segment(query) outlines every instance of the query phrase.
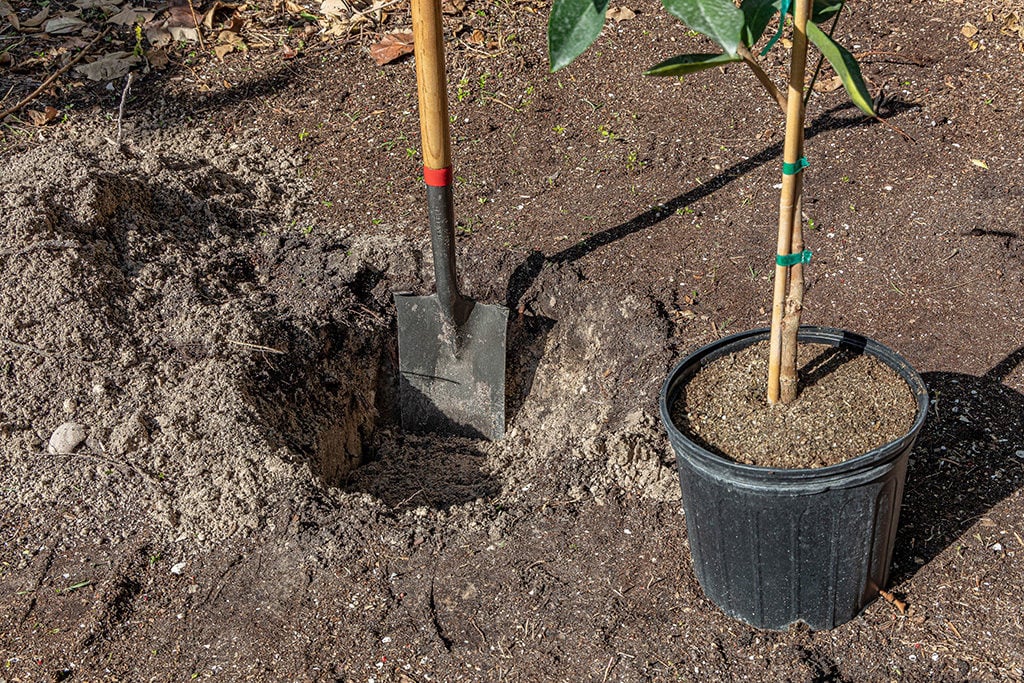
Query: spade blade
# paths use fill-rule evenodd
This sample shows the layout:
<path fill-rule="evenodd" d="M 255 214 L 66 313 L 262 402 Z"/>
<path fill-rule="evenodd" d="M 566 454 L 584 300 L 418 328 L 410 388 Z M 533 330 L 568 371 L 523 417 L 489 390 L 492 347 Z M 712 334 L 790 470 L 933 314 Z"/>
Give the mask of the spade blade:
<path fill-rule="evenodd" d="M 456 328 L 445 321 L 437 296 L 395 295 L 398 323 L 401 417 L 403 429 L 420 432 L 432 432 L 477 438 L 498 439 L 503 436 L 505 427 L 505 369 L 508 308 L 498 305 L 473 304 L 467 320 Z"/>

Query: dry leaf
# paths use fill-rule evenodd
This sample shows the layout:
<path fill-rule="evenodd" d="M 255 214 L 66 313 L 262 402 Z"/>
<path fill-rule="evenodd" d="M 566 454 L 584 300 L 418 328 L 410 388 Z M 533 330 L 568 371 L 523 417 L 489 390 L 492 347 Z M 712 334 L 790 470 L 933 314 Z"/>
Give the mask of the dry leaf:
<path fill-rule="evenodd" d="M 295 58 L 299 53 L 293 48 L 287 45 L 282 46 L 281 55 L 282 59 L 289 60 Z"/>
<path fill-rule="evenodd" d="M 147 23 L 155 17 L 157 12 L 143 8 L 128 7 L 122 10 L 108 19 L 107 23 L 124 26 L 130 26 L 137 23 L 142 24 Z"/>
<path fill-rule="evenodd" d="M 192 28 L 180 26 L 168 26 L 167 29 L 170 34 L 172 41 L 177 41 L 198 42 L 200 38 L 199 32 L 196 28 Z"/>
<path fill-rule="evenodd" d="M 833 92 L 843 87 L 842 79 L 838 76 L 835 76 L 830 79 L 821 80 L 815 83 L 814 90 L 818 92 L 822 92 L 826 93 Z"/>
<path fill-rule="evenodd" d="M 971 163 L 975 166 L 983 169 L 988 170 L 989 167 L 985 161 L 980 159 L 970 159 Z"/>
<path fill-rule="evenodd" d="M 59 113 L 57 109 L 51 106 L 47 106 L 43 111 L 35 110 L 28 110 L 27 112 L 34 126 L 43 126 L 54 120 L 58 115 Z"/>
<path fill-rule="evenodd" d="M 205 12 L 202 19 L 202 23 L 208 28 L 213 29 L 217 13 L 231 12 L 232 14 L 240 6 L 235 3 L 222 2 L 217 0 L 210 9 Z"/>
<path fill-rule="evenodd" d="M 170 33 L 172 40 L 176 41 L 181 40 L 192 42 L 199 42 L 199 32 L 196 26 L 195 20 L 189 7 L 185 6 L 175 6 L 168 9 L 168 17 L 164 24 L 164 28 Z"/>
<path fill-rule="evenodd" d="M 145 33 L 148 43 L 154 48 L 161 48 L 171 44 L 173 40 L 171 33 L 161 25 L 146 29 Z"/>
<path fill-rule="evenodd" d="M 343 0 L 324 0 L 321 4 L 320 9 L 323 14 L 328 17 L 337 19 L 347 21 L 353 13 L 348 3 Z"/>
<path fill-rule="evenodd" d="M 133 66 L 141 62 L 141 57 L 133 53 L 123 52 L 114 52 L 105 55 L 94 62 L 74 67 L 75 71 L 94 81 L 113 80 L 123 77 L 130 71 Z"/>
<path fill-rule="evenodd" d="M 636 13 L 627 7 L 623 6 L 621 7 L 613 8 L 609 8 L 606 13 L 606 18 L 612 19 L 618 22 L 630 20 L 636 17 Z"/>
<path fill-rule="evenodd" d="M 370 52 L 377 65 L 381 66 L 392 62 L 413 51 L 413 35 L 411 31 L 386 33 L 379 43 L 371 45 Z"/>
<path fill-rule="evenodd" d="M 181 27 L 188 28 L 196 28 L 196 23 L 195 18 L 190 8 L 186 5 L 179 5 L 168 8 L 166 26 L 168 29 Z"/>
<path fill-rule="evenodd" d="M 218 45 L 213 49 L 216 55 L 222 62 L 226 55 L 237 49 L 243 51 L 248 48 L 240 35 L 232 31 L 224 30 L 218 36 Z"/>
<path fill-rule="evenodd" d="M 443 0 L 441 8 L 443 14 L 453 15 L 461 13 L 465 10 L 466 4 L 466 0 Z"/>
<path fill-rule="evenodd" d="M 240 33 L 246 22 L 245 18 L 239 13 L 234 13 L 228 21 L 224 22 L 223 29 L 235 33 Z"/>
<path fill-rule="evenodd" d="M 23 27 L 30 28 L 39 28 L 45 20 L 49 17 L 49 7 L 44 7 L 42 10 L 32 17 L 22 22 L 21 23 Z"/>
<path fill-rule="evenodd" d="M 46 33 L 53 35 L 59 35 L 73 33 L 81 30 L 87 23 L 77 16 L 65 15 L 48 20 L 45 23 L 43 29 Z"/>
<path fill-rule="evenodd" d="M 11 25 L 16 31 L 21 29 L 20 23 L 16 13 L 11 6 L 6 0 L 0 0 L 0 16 L 3 16 Z"/>
<path fill-rule="evenodd" d="M 977 27 L 972 24 L 968 22 L 969 23 L 965 23 L 961 30 L 962 35 L 967 38 L 971 38 L 976 35 L 980 31 Z"/>
<path fill-rule="evenodd" d="M 165 67 L 169 64 L 169 57 L 165 49 L 152 49 L 145 52 L 145 55 L 151 68 L 156 69 L 161 69 Z"/>
<path fill-rule="evenodd" d="M 485 37 L 483 32 L 479 29 L 475 29 L 471 35 L 467 38 L 467 42 L 474 45 L 479 45 L 484 43 Z"/>

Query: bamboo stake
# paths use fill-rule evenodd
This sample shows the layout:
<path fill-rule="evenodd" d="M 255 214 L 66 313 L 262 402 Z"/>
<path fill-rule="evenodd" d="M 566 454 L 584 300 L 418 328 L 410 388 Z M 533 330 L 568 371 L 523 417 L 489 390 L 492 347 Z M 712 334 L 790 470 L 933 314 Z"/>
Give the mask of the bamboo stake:
<path fill-rule="evenodd" d="M 810 0 L 795 0 L 793 42 L 787 104 L 786 136 L 784 146 L 784 163 L 796 164 L 801 157 L 803 145 L 803 95 L 807 56 L 807 44 L 806 25 L 809 15 Z M 784 331 L 784 318 L 786 311 L 786 301 L 790 278 L 790 268 L 776 264 L 769 360 L 768 400 L 771 405 L 779 403 L 782 398 L 780 380 L 782 356 L 782 342 L 784 333 L 794 335 L 792 343 L 795 343 L 796 329 Z M 777 254 L 786 255 L 793 253 L 794 225 L 800 222 L 801 216 L 796 211 L 802 187 L 800 173 L 790 174 L 783 173 L 778 229 Z M 798 225 L 796 235 L 802 240 L 802 231 Z M 795 366 L 791 373 L 795 379 Z"/>

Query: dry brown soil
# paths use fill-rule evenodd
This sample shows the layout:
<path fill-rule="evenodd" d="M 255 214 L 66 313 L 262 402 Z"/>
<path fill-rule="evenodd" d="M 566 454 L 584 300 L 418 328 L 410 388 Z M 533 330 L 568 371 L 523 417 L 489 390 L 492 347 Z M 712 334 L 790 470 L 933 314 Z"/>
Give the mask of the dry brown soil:
<path fill-rule="evenodd" d="M 802 344 L 798 361 L 799 400 L 771 405 L 767 397 L 769 343 L 764 340 L 715 361 L 700 369 L 686 384 L 670 410 L 674 425 L 702 446 L 737 462 L 771 468 L 819 468 L 843 462 L 885 445 L 909 433 L 916 418 L 917 402 L 906 381 L 875 357 L 821 344 Z"/>
<path fill-rule="evenodd" d="M 895 349 L 922 371 L 934 401 L 910 466 L 890 588 L 910 605 L 904 614 L 881 599 L 834 632 L 759 632 L 724 617 L 703 595 L 691 571 L 672 453 L 656 417 L 659 385 L 680 356 L 726 333 L 766 324 L 782 122 L 749 73 L 737 67 L 680 80 L 644 80 L 641 69 L 700 44 L 653 2 L 640 2 L 571 68 L 550 76 L 544 55 L 546 3 L 471 0 L 446 18 L 457 181 L 458 249 L 467 293 L 511 308 L 508 435 L 498 444 L 402 434 L 396 425 L 394 291 L 429 291 L 431 279 L 412 62 L 375 66 L 368 53 L 374 34 L 320 42 L 314 31 L 283 34 L 279 46 L 228 54 L 222 63 L 190 46 L 172 46 L 171 64 L 137 79 L 126 105 L 122 146 L 112 145 L 122 84 L 75 87 L 70 76 L 36 103 L 61 107 L 62 116 L 43 127 L 7 120 L 0 182 L 0 676 L 4 680 L 663 681 L 1020 680 L 1024 672 L 1024 279 L 1021 41 L 1006 3 L 852 2 L 836 34 L 861 57 L 885 115 L 916 141 L 858 115 L 838 91 L 817 93 L 809 106 L 805 211 L 811 221 L 806 322 L 855 330 Z M 87 439 L 70 454 L 48 454 L 50 435 L 67 421 L 82 425 Z M 46 76 L 31 70 L 0 72 L 0 90 L 24 97 Z M 408 8 L 398 3 L 381 30 L 408 28 Z M 38 37 L 11 49 L 24 67 Z M 782 53 L 768 59 L 773 76 L 781 76 Z M 110 38 L 132 49 L 128 32 Z"/>

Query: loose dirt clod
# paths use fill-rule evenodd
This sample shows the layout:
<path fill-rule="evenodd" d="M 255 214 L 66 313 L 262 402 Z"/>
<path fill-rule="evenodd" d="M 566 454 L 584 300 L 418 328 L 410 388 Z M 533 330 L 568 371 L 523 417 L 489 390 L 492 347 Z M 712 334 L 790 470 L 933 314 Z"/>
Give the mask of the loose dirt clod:
<path fill-rule="evenodd" d="M 820 344 L 801 345 L 800 352 L 804 360 L 799 370 L 802 393 L 793 404 L 769 406 L 764 397 L 767 372 L 768 344 L 763 342 L 716 361 L 699 371 L 685 388 L 673 409 L 675 424 L 717 452 L 742 463 L 777 468 L 813 468 L 835 464 L 877 448 L 905 434 L 914 421 L 916 402 L 907 385 L 896 373 L 875 358 Z"/>

